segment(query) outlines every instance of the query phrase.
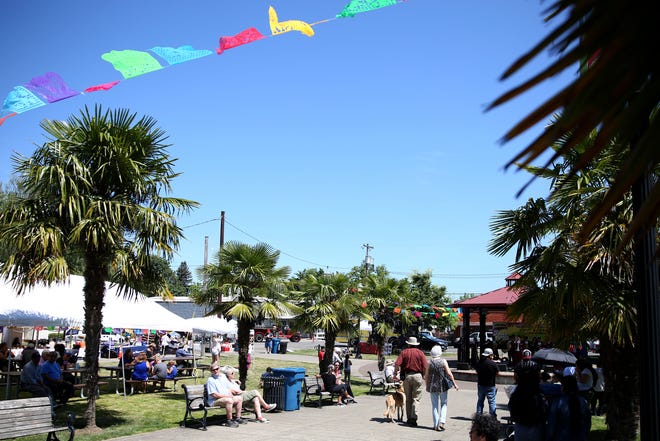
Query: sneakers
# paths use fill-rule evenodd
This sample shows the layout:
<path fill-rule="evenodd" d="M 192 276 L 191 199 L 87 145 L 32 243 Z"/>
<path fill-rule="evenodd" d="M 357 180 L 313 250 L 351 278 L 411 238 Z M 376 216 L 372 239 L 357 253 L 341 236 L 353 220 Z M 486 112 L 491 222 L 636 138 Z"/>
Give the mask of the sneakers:
<path fill-rule="evenodd" d="M 239 423 L 234 420 L 230 420 L 226 422 L 226 426 L 231 428 L 235 428 L 239 427 Z"/>
<path fill-rule="evenodd" d="M 234 418 L 232 421 L 236 422 L 238 424 L 247 424 L 247 421 L 245 419 L 241 418 Z"/>
<path fill-rule="evenodd" d="M 266 424 L 271 422 L 267 419 L 263 417 L 262 417 L 258 419 L 257 418 L 257 422 L 261 423 L 265 423 Z"/>
<path fill-rule="evenodd" d="M 265 412 L 269 412 L 273 410 L 277 407 L 277 404 L 275 403 L 271 403 L 273 404 L 268 404 L 268 405 L 264 410 Z"/>

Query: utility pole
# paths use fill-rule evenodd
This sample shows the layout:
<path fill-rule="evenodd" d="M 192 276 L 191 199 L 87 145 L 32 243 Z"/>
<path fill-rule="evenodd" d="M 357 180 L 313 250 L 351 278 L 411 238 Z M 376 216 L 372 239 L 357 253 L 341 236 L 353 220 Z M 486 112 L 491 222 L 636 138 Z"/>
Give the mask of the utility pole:
<path fill-rule="evenodd" d="M 204 267 L 206 267 L 208 263 L 208 241 L 209 237 L 205 235 L 204 248 Z M 207 288 L 207 278 L 206 274 L 204 274 L 203 279 L 203 291 L 206 292 Z"/>
<path fill-rule="evenodd" d="M 224 233 L 225 215 L 225 211 L 221 211 L 220 224 L 220 249 L 221 251 L 224 245 Z"/>
<path fill-rule="evenodd" d="M 375 248 L 367 243 L 362 245 L 362 248 L 366 249 L 366 253 L 364 261 L 365 269 L 365 277 L 369 275 L 370 270 L 370 266 L 373 267 L 373 257 L 369 255 L 370 250 L 374 249 L 372 248 Z"/>
<path fill-rule="evenodd" d="M 220 257 L 220 252 L 222 251 L 224 244 L 224 231 L 225 215 L 225 211 L 221 211 L 220 224 L 220 248 L 218 256 L 218 260 Z M 219 289 L 217 303 L 219 310 L 221 303 L 222 305 L 222 291 L 220 290 Z M 222 314 L 220 312 L 217 314 L 218 318 L 222 318 Z"/>

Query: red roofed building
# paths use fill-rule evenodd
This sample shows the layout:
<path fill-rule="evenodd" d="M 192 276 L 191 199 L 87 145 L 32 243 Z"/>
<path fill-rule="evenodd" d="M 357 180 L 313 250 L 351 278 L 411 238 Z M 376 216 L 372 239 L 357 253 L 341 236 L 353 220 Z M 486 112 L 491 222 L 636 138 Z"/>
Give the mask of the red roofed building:
<path fill-rule="evenodd" d="M 507 323 L 520 323 L 522 319 L 512 320 L 507 317 L 508 307 L 516 301 L 520 294 L 520 289 L 513 288 L 514 282 L 522 276 L 516 272 L 505 278 L 506 286 L 474 297 L 451 304 L 450 307 L 455 308 L 460 308 L 463 316 L 463 322 L 461 328 L 461 346 L 458 353 L 458 361 L 469 361 L 469 335 L 472 330 L 478 330 L 483 336 L 486 331 L 493 330 L 496 323 L 500 324 Z M 481 351 L 485 342 L 481 341 L 479 345 Z"/>

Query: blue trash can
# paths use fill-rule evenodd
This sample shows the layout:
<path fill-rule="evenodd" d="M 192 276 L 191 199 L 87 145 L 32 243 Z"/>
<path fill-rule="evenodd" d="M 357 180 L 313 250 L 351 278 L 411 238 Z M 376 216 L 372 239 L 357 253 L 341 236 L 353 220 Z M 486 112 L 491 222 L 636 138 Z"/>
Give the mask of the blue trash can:
<path fill-rule="evenodd" d="M 277 354 L 278 352 L 280 341 L 280 339 L 278 338 L 273 338 L 272 341 L 272 347 L 271 351 L 273 354 Z"/>
<path fill-rule="evenodd" d="M 285 398 L 284 396 L 285 405 L 283 409 L 287 411 L 296 410 L 300 409 L 300 404 L 302 392 L 302 386 L 305 376 L 305 368 L 299 367 L 292 367 L 288 368 L 273 368 L 272 373 L 277 376 L 285 377 Z"/>

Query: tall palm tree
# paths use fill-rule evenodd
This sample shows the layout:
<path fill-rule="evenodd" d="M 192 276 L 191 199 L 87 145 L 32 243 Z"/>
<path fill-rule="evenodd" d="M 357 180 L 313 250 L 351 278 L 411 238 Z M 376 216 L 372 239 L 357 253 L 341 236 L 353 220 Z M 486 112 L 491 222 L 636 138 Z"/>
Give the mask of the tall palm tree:
<path fill-rule="evenodd" d="M 288 301 L 288 289 L 285 282 L 290 272 L 289 267 L 277 267 L 280 252 L 265 244 L 261 243 L 250 245 L 237 242 L 228 242 L 219 252 L 215 263 L 206 265 L 201 269 L 208 283 L 208 292 L 198 297 L 202 302 L 213 306 L 212 312 L 235 317 L 238 323 L 239 371 L 242 388 L 246 384 L 248 369 L 248 361 L 250 330 L 254 328 L 255 321 L 264 318 L 277 318 L 291 311 L 297 311 L 297 307 Z M 218 305 L 218 292 L 232 299 Z"/>
<path fill-rule="evenodd" d="M 578 240 L 582 226 L 594 205 L 601 203 L 610 184 L 611 171 L 621 162 L 625 153 L 610 147 L 596 157 L 588 167 L 576 174 L 570 173 L 579 154 L 567 151 L 562 157 L 564 161 L 547 170 L 530 169 L 537 175 L 551 180 L 552 194 L 546 199 L 531 200 L 517 210 L 501 211 L 490 224 L 494 235 L 489 248 L 493 254 L 502 255 L 516 248 L 516 262 L 511 269 L 524 275 L 516 284 L 523 287 L 523 293 L 510 309 L 513 316 L 524 315 L 526 322 L 542 324 L 553 341 L 566 342 L 575 337 L 599 336 L 603 344 L 601 348 L 611 410 L 607 416 L 608 436 L 614 439 L 635 439 L 638 419 L 638 362 L 635 344 L 637 337 L 633 284 L 631 246 L 624 246 L 624 228 L 631 216 L 631 196 L 611 210 L 589 237 L 589 241 L 584 245 Z"/>
<path fill-rule="evenodd" d="M 126 110 L 104 111 L 98 105 L 92 113 L 86 108 L 77 116 L 71 116 L 65 121 L 45 121 L 41 125 L 50 139 L 36 150 L 30 158 L 14 156 L 14 170 L 20 190 L 0 214 L 0 240 L 14 251 L 0 267 L 0 274 L 13 282 L 19 294 L 40 282 L 51 283 L 64 280 L 71 271 L 65 255 L 72 251 L 84 256 L 84 297 L 86 345 L 87 390 L 96 390 L 98 379 L 98 361 L 106 280 L 118 284 L 120 293 L 130 297 L 138 291 L 159 291 L 165 285 L 154 277 L 149 257 L 156 253 L 169 257 L 178 246 L 182 233 L 175 220 L 175 214 L 196 207 L 196 202 L 167 196 L 171 190 L 170 181 L 177 176 L 173 168 L 175 160 L 167 156 L 164 131 L 156 127 L 156 121 L 148 116 L 140 118 Z M 87 428 L 96 429 L 96 395 L 90 393 L 85 414 Z"/>
<path fill-rule="evenodd" d="M 332 355 L 338 333 L 346 331 L 350 336 L 354 331 L 354 321 L 356 316 L 360 319 L 370 318 L 361 311 L 361 300 L 359 292 L 347 275 L 341 273 L 329 274 L 315 274 L 308 272 L 299 282 L 300 290 L 296 294 L 297 305 L 302 309 L 296 323 L 303 329 L 314 330 L 320 329 L 324 331 L 326 349 L 324 358 L 319 365 L 322 374 L 332 362 Z"/>

